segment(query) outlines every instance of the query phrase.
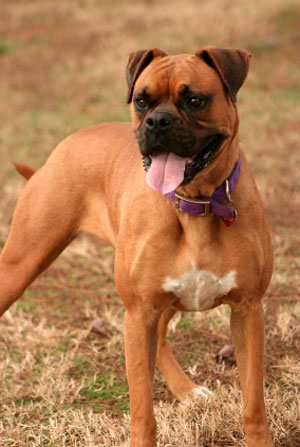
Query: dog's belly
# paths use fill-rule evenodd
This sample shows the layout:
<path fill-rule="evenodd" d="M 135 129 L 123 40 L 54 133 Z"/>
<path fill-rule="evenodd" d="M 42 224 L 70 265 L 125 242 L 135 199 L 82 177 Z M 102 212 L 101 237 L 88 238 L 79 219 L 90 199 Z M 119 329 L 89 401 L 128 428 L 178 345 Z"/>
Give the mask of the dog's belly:
<path fill-rule="evenodd" d="M 194 264 L 191 270 L 186 272 L 177 278 L 173 278 L 167 277 L 163 284 L 163 290 L 167 292 L 171 292 L 179 298 L 179 303 L 181 307 L 188 311 L 203 311 L 212 308 L 215 304 L 216 299 L 221 296 L 226 295 L 233 289 L 237 287 L 236 278 L 236 272 L 233 270 L 222 277 L 217 276 L 211 272 L 206 270 L 198 270 Z"/>

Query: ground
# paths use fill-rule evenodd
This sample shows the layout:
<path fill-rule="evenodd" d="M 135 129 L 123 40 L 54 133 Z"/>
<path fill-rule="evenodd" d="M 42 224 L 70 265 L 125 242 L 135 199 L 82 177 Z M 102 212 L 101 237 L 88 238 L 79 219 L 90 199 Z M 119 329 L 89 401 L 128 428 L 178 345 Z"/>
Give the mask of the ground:
<path fill-rule="evenodd" d="M 16 200 L 25 182 L 15 172 L 11 162 L 16 161 L 38 168 L 60 140 L 73 131 L 101 121 L 128 121 L 130 117 L 126 99 L 125 69 L 128 53 L 137 49 L 159 46 L 171 53 L 195 52 L 206 45 L 243 48 L 254 54 L 249 76 L 238 97 L 241 145 L 245 151 L 259 188 L 272 235 L 275 258 L 274 274 L 265 298 L 266 332 L 265 389 L 270 424 L 276 446 L 295 447 L 300 445 L 300 328 L 300 230 L 300 188 L 299 184 L 300 148 L 300 10 L 297 0 L 271 0 L 232 2 L 227 0 L 145 1 L 46 0 L 39 2 L 32 0 L 2 0 L 0 22 L 0 76 L 1 90 L 0 113 L 0 248 L 4 245 Z M 0 346 L 1 401 L 0 412 L 0 446 L 31 447 L 98 446 L 128 446 L 129 420 L 128 396 L 123 349 L 123 309 L 113 283 L 113 249 L 84 234 L 27 290 L 25 294 L 1 319 Z M 235 358 L 218 363 L 215 356 L 223 345 L 230 343 L 229 309 L 225 306 L 210 312 L 180 315 L 173 324 L 169 335 L 177 356 L 184 368 L 196 382 L 207 384 L 216 394 L 209 402 L 199 401 L 180 404 L 172 398 L 160 374 L 156 372 L 154 397 L 158 423 L 159 446 L 185 444 L 193 446 L 244 446 L 241 418 L 241 399 Z M 89 324 L 101 316 L 106 334 L 98 335 L 90 331 Z"/>

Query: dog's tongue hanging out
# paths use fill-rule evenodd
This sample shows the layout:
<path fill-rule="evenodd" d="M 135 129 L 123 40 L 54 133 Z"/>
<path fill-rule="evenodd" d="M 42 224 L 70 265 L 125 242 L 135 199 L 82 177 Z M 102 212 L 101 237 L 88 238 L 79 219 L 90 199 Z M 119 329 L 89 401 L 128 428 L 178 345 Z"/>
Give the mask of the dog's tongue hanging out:
<path fill-rule="evenodd" d="M 184 178 L 184 174 L 186 162 L 186 158 L 178 156 L 171 152 L 161 152 L 154 155 L 152 155 L 152 162 L 149 170 L 146 176 L 147 184 L 153 189 L 159 193 L 166 194 L 174 190 L 183 182 Z"/>

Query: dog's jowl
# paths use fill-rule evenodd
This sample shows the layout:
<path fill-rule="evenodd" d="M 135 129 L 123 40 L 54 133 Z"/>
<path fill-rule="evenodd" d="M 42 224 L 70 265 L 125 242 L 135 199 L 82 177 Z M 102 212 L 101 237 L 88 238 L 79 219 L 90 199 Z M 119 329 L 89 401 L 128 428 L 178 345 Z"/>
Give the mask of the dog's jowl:
<path fill-rule="evenodd" d="M 168 323 L 177 310 L 188 311 L 207 310 L 224 303 L 231 306 L 231 330 L 236 352 L 244 404 L 243 418 L 247 447 L 272 447 L 265 411 L 263 384 L 264 327 L 261 301 L 270 280 L 273 262 L 270 237 L 258 192 L 239 141 L 238 127 L 237 94 L 247 75 L 250 57 L 247 51 L 207 48 L 193 55 L 170 56 L 159 48 L 134 52 L 129 57 L 127 71 L 128 95 L 133 123 L 109 123 L 94 126 L 71 135 L 58 145 L 43 167 L 35 172 L 29 167 L 17 165 L 18 169 L 28 180 L 16 207 L 8 240 L 0 256 L 0 313 L 4 312 L 42 271 L 46 269 L 75 236 L 82 232 L 93 233 L 115 247 L 115 284 L 125 307 L 125 342 L 126 368 L 130 392 L 132 447 L 156 447 L 156 423 L 153 412 L 152 387 L 155 362 L 163 373 L 173 394 L 182 400 L 191 393 L 207 396 L 211 391 L 192 382 L 178 365 L 166 337 Z"/>

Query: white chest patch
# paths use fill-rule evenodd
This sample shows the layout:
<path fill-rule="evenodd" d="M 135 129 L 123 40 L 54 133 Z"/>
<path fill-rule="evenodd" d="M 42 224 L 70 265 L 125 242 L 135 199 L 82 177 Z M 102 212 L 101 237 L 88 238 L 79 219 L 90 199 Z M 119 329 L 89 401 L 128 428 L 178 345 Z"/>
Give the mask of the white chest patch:
<path fill-rule="evenodd" d="M 194 264 L 193 269 L 190 271 L 183 274 L 177 279 L 166 278 L 163 284 L 163 290 L 169 292 L 173 293 L 180 298 L 180 303 L 189 311 L 201 311 L 206 310 L 212 307 L 216 298 L 220 296 L 228 294 L 230 290 L 237 287 L 236 278 L 236 272 L 232 271 L 221 278 L 210 272 L 205 270 L 198 270 Z"/>

